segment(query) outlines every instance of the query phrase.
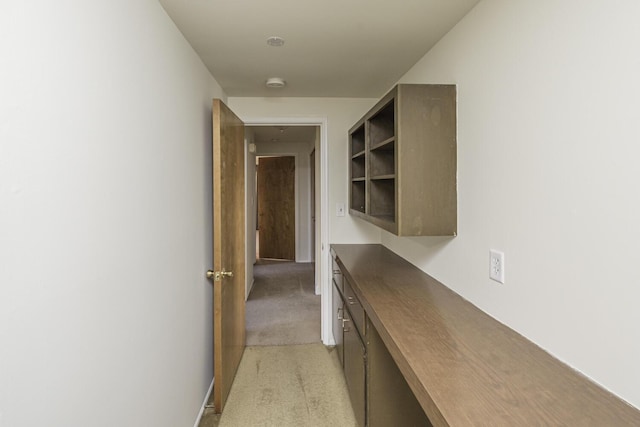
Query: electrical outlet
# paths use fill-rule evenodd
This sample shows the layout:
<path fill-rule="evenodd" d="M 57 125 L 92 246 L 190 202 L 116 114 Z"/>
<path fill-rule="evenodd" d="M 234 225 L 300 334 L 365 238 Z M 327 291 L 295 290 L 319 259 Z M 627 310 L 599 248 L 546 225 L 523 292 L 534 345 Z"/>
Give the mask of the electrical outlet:
<path fill-rule="evenodd" d="M 344 203 L 337 203 L 336 206 L 336 216 L 341 217 L 345 216 L 345 207 Z"/>
<path fill-rule="evenodd" d="M 490 250 L 490 278 L 500 283 L 505 283 L 504 262 L 504 253 L 494 250 Z"/>

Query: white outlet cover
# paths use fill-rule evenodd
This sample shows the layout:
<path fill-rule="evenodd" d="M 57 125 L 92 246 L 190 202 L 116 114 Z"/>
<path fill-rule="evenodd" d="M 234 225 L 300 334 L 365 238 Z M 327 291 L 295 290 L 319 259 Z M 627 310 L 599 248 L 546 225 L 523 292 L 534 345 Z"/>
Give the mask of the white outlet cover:
<path fill-rule="evenodd" d="M 345 216 L 345 207 L 344 203 L 336 203 L 336 216 L 341 217 Z"/>
<path fill-rule="evenodd" d="M 494 250 L 490 250 L 490 279 L 491 279 L 503 284 L 505 283 L 505 274 L 504 253 L 499 251 Z"/>

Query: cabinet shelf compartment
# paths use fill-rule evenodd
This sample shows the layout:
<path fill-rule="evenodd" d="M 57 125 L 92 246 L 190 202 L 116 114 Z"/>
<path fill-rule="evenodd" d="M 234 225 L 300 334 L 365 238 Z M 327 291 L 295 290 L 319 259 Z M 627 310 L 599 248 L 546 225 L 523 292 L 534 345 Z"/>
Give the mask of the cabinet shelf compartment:
<path fill-rule="evenodd" d="M 373 116 L 369 120 L 369 133 L 370 147 L 374 147 L 383 142 L 395 136 L 395 126 L 396 122 L 395 117 L 395 99 L 392 99 L 388 104 L 383 107 Z"/>
<path fill-rule="evenodd" d="M 396 203 L 395 198 L 396 194 L 395 185 L 395 179 L 378 179 L 370 181 L 370 210 L 369 214 L 374 217 L 390 222 L 395 222 L 395 217 Z"/>
<path fill-rule="evenodd" d="M 365 186 L 366 184 L 364 180 L 355 180 L 351 182 L 350 195 L 350 205 L 351 209 L 364 213 L 365 211 Z"/>
<path fill-rule="evenodd" d="M 394 136 L 380 142 L 370 147 L 370 150 L 375 150 L 394 149 L 386 146 L 392 145 L 395 141 L 395 136 Z"/>
<path fill-rule="evenodd" d="M 358 178 L 365 178 L 365 158 L 364 154 L 359 156 L 358 156 L 351 159 L 351 179 Z"/>
<path fill-rule="evenodd" d="M 381 175 L 371 176 L 370 180 L 384 180 L 395 179 L 395 174 L 384 174 L 386 175 Z"/>
<path fill-rule="evenodd" d="M 355 156 L 361 153 L 364 153 L 365 149 L 365 128 L 363 123 L 358 129 L 351 133 L 350 140 L 350 155 Z"/>
<path fill-rule="evenodd" d="M 370 174 L 372 178 L 376 176 L 383 175 L 395 174 L 396 169 L 395 154 L 395 145 L 393 139 L 381 145 L 374 149 L 371 149 L 369 154 L 370 168 Z"/>

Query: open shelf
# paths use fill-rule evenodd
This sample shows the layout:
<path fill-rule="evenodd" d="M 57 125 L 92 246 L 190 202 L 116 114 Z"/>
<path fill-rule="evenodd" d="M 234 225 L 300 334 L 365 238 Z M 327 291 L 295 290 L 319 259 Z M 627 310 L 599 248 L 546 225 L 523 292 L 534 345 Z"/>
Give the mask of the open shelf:
<path fill-rule="evenodd" d="M 395 179 L 396 175 L 394 174 L 384 174 L 386 175 L 380 175 L 372 176 L 371 175 L 370 180 L 382 180 Z"/>
<path fill-rule="evenodd" d="M 373 144 L 370 148 L 370 150 L 387 150 L 389 149 L 394 150 L 393 146 L 395 141 L 395 136 L 394 136 L 375 144 Z"/>
<path fill-rule="evenodd" d="M 364 180 L 355 180 L 351 182 L 350 199 L 350 208 L 363 213 L 365 212 L 365 188 L 366 184 Z"/>
<path fill-rule="evenodd" d="M 365 128 L 363 123 L 358 129 L 351 133 L 350 140 L 350 156 L 355 156 L 365 152 Z"/>
<path fill-rule="evenodd" d="M 365 155 L 360 155 L 362 156 L 355 157 L 351 159 L 351 178 L 365 178 Z"/>
<path fill-rule="evenodd" d="M 376 217 L 382 217 L 389 218 L 392 223 L 395 219 L 395 179 L 382 179 L 378 180 L 372 180 L 370 183 L 370 215 Z"/>
<path fill-rule="evenodd" d="M 383 107 L 373 116 L 369 120 L 369 129 L 370 147 L 374 147 L 382 142 L 387 140 L 395 136 L 395 99 L 392 99 L 388 104 Z"/>
<path fill-rule="evenodd" d="M 371 149 L 369 157 L 370 167 L 370 173 L 372 177 L 382 175 L 395 174 L 396 167 L 395 162 L 395 144 L 393 138 L 373 149 Z"/>

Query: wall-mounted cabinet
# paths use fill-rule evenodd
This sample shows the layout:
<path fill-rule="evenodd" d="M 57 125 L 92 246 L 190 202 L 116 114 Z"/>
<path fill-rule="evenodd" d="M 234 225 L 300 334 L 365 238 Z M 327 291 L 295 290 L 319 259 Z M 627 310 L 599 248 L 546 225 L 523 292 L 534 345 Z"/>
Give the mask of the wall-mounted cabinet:
<path fill-rule="evenodd" d="M 350 213 L 368 221 L 392 233 L 402 236 L 457 235 L 456 130 L 456 85 L 424 85 L 402 84 L 397 86 L 383 98 L 359 121 L 349 131 L 350 151 Z"/>

